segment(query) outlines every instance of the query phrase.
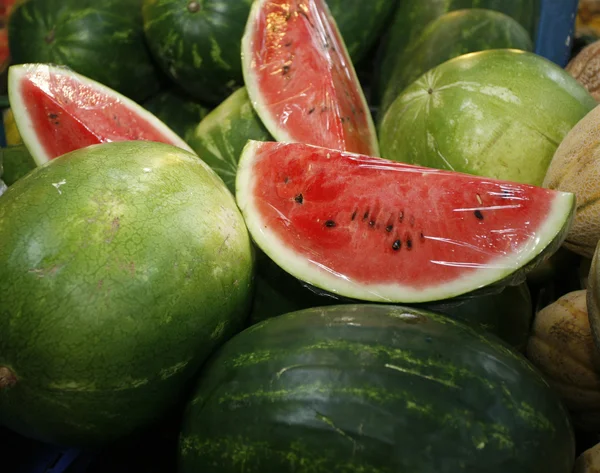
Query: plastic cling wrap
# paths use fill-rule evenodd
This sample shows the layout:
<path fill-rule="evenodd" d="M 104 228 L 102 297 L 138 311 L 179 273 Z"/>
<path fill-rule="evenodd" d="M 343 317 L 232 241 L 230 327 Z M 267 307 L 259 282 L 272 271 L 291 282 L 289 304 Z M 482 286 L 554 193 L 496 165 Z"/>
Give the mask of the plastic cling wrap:
<path fill-rule="evenodd" d="M 257 0 L 253 6 L 242 43 L 244 76 L 250 99 L 267 129 L 276 140 L 307 143 L 337 149 L 374 155 L 378 154 L 377 138 L 370 113 L 347 50 L 324 0 Z"/>
<path fill-rule="evenodd" d="M 266 254 L 290 274 L 309 284 L 341 296 L 357 299 L 387 302 L 423 302 L 450 298 L 495 284 L 514 284 L 523 280 L 526 270 L 549 255 L 559 247 L 572 220 L 575 195 L 541 188 L 457 173 L 407 165 L 386 160 L 300 144 L 250 142 L 242 154 L 236 185 L 238 202 L 253 238 Z"/>
<path fill-rule="evenodd" d="M 90 145 L 116 141 L 141 140 L 161 142 L 173 145 L 192 152 L 188 145 L 170 129 L 152 114 L 128 98 L 101 84 L 74 72 L 68 68 L 43 64 L 27 64 L 11 66 L 9 76 L 9 96 L 16 124 L 24 142 L 38 164 L 42 164 L 61 155 Z"/>

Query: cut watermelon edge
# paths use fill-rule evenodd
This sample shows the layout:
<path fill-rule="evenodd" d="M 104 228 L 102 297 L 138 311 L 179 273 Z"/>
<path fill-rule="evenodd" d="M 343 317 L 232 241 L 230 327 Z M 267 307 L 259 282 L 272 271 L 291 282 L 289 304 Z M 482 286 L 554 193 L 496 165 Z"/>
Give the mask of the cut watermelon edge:
<path fill-rule="evenodd" d="M 261 10 L 263 4 L 270 0 L 257 0 L 253 2 L 242 40 L 241 47 L 242 70 L 244 82 L 247 89 L 249 98 L 257 114 L 266 128 L 276 141 L 285 142 L 298 142 L 289 135 L 289 133 L 280 127 L 277 119 L 272 116 L 265 101 L 263 99 L 258 86 L 258 82 L 252 66 L 254 61 L 252 51 L 254 30 L 251 26 L 255 24 Z M 374 156 L 380 156 L 379 144 L 376 126 L 367 103 L 366 98 L 347 49 L 345 42 L 341 39 L 340 43 L 348 60 L 348 70 L 351 72 L 353 80 L 358 86 L 359 97 L 360 97 L 367 116 L 370 134 L 373 139 L 370 144 Z M 332 27 L 334 27 L 340 38 L 342 38 L 336 23 L 332 20 Z M 332 14 L 328 11 L 329 17 L 333 19 Z"/>
<path fill-rule="evenodd" d="M 66 67 L 37 63 L 29 63 L 25 64 L 11 65 L 8 70 L 8 94 L 16 125 L 24 143 L 38 166 L 41 166 L 51 160 L 39 140 L 29 113 L 22 99 L 22 82 L 28 75 L 46 69 L 43 74 L 49 76 L 56 76 L 61 75 L 71 77 L 84 84 L 106 95 L 117 99 L 120 104 L 133 111 L 158 130 L 176 146 L 196 155 L 193 149 L 177 134 L 153 114 L 131 99 L 100 83 L 80 74 Z"/>
<path fill-rule="evenodd" d="M 510 285 L 519 282 L 527 272 L 555 251 L 562 243 L 566 236 L 574 215 L 575 203 L 575 194 L 558 192 L 548 212 L 548 217 L 537 232 L 537 238 L 530 240 L 516 253 L 489 262 L 484 269 L 479 269 L 451 282 L 419 290 L 409 286 L 394 284 L 373 284 L 369 286 L 352 281 L 348 277 L 296 253 L 281 241 L 268 227 L 263 224 L 252 198 L 255 179 L 252 172 L 256 151 L 264 143 L 250 140 L 245 147 L 240 157 L 236 182 L 236 200 L 241 211 L 252 239 L 277 265 L 297 279 L 333 294 L 364 301 L 390 303 L 408 303 L 429 302 L 448 299 L 486 288 L 493 285 Z"/>

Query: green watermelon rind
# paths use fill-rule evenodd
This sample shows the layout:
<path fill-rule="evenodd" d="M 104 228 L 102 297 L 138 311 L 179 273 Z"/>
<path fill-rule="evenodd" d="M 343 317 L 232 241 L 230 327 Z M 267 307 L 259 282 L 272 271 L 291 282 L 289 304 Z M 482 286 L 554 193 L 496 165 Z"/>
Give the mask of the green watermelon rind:
<path fill-rule="evenodd" d="M 204 161 L 210 165 L 213 169 L 223 180 L 232 193 L 235 193 L 235 183 L 238 161 L 245 145 L 249 139 L 260 141 L 274 141 L 257 115 L 248 97 L 246 88 L 242 87 L 233 93 L 218 106 L 205 116 L 193 131 L 188 134 L 186 140 L 189 144 Z"/>
<path fill-rule="evenodd" d="M 68 76 L 83 84 L 88 86 L 99 92 L 118 100 L 120 104 L 134 112 L 141 118 L 160 132 L 174 145 L 189 152 L 195 154 L 191 147 L 178 135 L 154 115 L 132 100 L 116 91 L 98 82 L 64 67 L 60 67 L 47 64 L 33 64 L 14 65 L 9 68 L 8 75 L 8 94 L 16 125 L 24 143 L 28 149 L 37 165 L 41 166 L 51 159 L 44 150 L 36 134 L 34 126 L 21 97 L 21 81 L 31 73 L 41 73 L 43 77 L 54 76 Z"/>
<path fill-rule="evenodd" d="M 253 3 L 242 41 L 242 68 L 245 85 L 252 104 L 257 113 L 267 130 L 277 141 L 286 142 L 292 142 L 296 141 L 286 130 L 281 127 L 277 119 L 271 115 L 268 106 L 262 98 L 252 64 L 253 60 L 252 45 L 253 27 L 265 2 L 270 0 L 257 0 Z M 375 124 L 370 114 L 368 105 L 353 64 L 349 62 L 346 66 L 346 70 L 351 76 L 356 86 L 361 101 L 361 105 L 366 112 L 366 118 L 368 123 L 370 135 L 372 139 L 369 145 L 373 155 L 380 156 L 379 146 Z M 331 21 L 331 25 L 336 31 L 340 39 L 340 44 L 346 57 L 350 58 L 347 48 L 336 23 L 325 2 L 323 4 Z"/>
<path fill-rule="evenodd" d="M 254 177 L 252 171 L 256 151 L 263 143 L 250 140 L 244 149 L 239 162 L 236 183 L 236 199 L 250 233 L 256 244 L 277 264 L 284 270 L 302 281 L 329 292 L 354 299 L 374 302 L 399 303 L 413 303 L 443 300 L 480 290 L 485 292 L 493 284 L 509 285 L 523 281 L 524 274 L 557 249 L 565 238 L 574 215 L 575 205 L 575 195 L 567 193 L 557 193 L 547 219 L 537 232 L 538 237 L 517 253 L 489 263 L 487 267 L 470 273 L 459 280 L 418 291 L 408 286 L 388 285 L 377 285 L 367 286 L 355 283 L 342 274 L 336 273 L 333 269 L 324 268 L 302 256 L 298 255 L 279 240 L 277 236 L 261 221 L 260 214 L 253 203 Z"/>
<path fill-rule="evenodd" d="M 415 43 L 408 48 L 402 61 L 398 61 L 392 71 L 383 94 L 378 113 L 379 121 L 381 120 L 395 99 L 403 90 L 429 70 L 444 62 L 460 55 L 483 50 L 506 48 L 533 51 L 533 44 L 527 31 L 523 26 L 514 19 L 504 13 L 493 10 L 471 8 L 460 10 L 454 10 L 443 15 L 429 23 Z M 485 35 L 473 33 L 484 27 L 490 31 Z M 440 51 L 437 47 L 442 39 L 446 40 Z M 453 29 L 456 35 L 460 34 L 460 38 L 452 38 Z M 449 44 L 448 39 L 457 39 Z M 443 50 L 446 45 L 452 49 Z"/>

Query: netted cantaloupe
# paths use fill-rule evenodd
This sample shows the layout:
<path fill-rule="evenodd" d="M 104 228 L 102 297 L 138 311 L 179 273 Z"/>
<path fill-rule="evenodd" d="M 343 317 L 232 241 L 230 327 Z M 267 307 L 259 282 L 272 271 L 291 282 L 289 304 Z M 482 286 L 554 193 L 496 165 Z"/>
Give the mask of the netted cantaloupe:
<path fill-rule="evenodd" d="M 577 458 L 573 472 L 574 473 L 600 473 L 600 444 L 598 444 L 593 447 L 585 451 Z"/>
<path fill-rule="evenodd" d="M 556 150 L 544 180 L 544 187 L 562 191 L 575 193 L 577 200 L 576 214 L 574 221 L 564 245 L 569 249 L 583 256 L 591 258 L 600 238 L 600 107 L 596 107 L 590 112 L 569 132 Z"/>
<path fill-rule="evenodd" d="M 547 380 L 561 397 L 571 413 L 574 423 L 582 429 L 594 431 L 600 429 L 600 353 L 595 345 L 588 318 L 585 290 L 578 290 L 565 295 L 537 313 L 527 348 L 527 356 L 533 364 L 537 366 Z"/>
<path fill-rule="evenodd" d="M 597 101 L 600 101 L 600 40 L 588 45 L 573 58 L 566 67 L 566 71 L 570 73 L 576 80 L 584 86 Z"/>

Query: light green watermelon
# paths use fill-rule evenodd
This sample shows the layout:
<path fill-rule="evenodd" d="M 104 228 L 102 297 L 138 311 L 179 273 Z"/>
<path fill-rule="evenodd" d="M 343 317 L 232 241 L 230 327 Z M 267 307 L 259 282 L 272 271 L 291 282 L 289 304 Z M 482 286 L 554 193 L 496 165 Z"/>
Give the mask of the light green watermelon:
<path fill-rule="evenodd" d="M 491 50 L 460 56 L 444 63 L 429 71 L 408 87 L 393 103 L 381 121 L 379 137 L 382 157 L 396 161 L 435 168 L 453 170 L 486 177 L 535 185 L 541 185 L 555 150 L 574 125 L 598 104 L 593 97 L 573 78 L 558 66 L 535 54 L 514 50 Z"/>
<path fill-rule="evenodd" d="M 407 49 L 403 60 L 397 61 L 389 77 L 377 115 L 381 118 L 398 95 L 408 86 L 426 72 L 444 62 L 460 55 L 483 50 L 509 48 L 532 51 L 533 43 L 527 31 L 514 19 L 502 13 L 493 10 L 477 9 L 463 9 L 448 13 L 431 22 Z"/>
<path fill-rule="evenodd" d="M 146 141 L 128 141 L 94 145 L 60 156 L 14 183 L 0 199 L 0 315 L 0 424 L 22 434 L 49 443 L 71 446 L 96 446 L 116 440 L 151 424 L 180 402 L 190 381 L 211 351 L 242 327 L 251 301 L 253 262 L 250 238 L 234 200 L 219 177 L 195 155 L 174 146 Z"/>

